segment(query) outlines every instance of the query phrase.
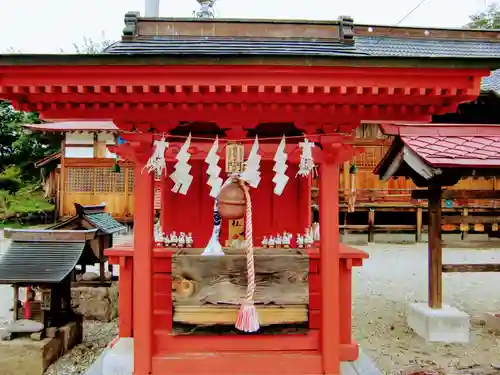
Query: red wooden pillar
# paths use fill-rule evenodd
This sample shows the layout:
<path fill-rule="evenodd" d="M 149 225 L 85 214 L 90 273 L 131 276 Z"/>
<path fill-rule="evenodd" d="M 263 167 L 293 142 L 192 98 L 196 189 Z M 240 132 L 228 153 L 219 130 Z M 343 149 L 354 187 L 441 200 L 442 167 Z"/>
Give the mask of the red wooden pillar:
<path fill-rule="evenodd" d="M 134 305 L 133 312 L 134 354 L 134 375 L 149 375 L 152 370 L 152 361 L 153 327 L 152 323 L 153 311 L 153 243 L 154 221 L 154 175 L 143 171 L 143 163 L 136 161 L 135 168 L 135 178 L 134 199 L 135 203 L 134 218 L 134 235 L 133 298 Z"/>
<path fill-rule="evenodd" d="M 320 267 L 322 290 L 322 307 L 321 346 L 323 362 L 323 373 L 328 374 L 340 374 L 340 356 L 339 317 L 340 313 L 338 304 L 340 299 L 339 288 L 339 223 L 338 219 L 339 205 L 339 164 L 327 158 L 320 166 L 319 178 L 320 182 L 319 190 L 320 230 Z"/>
<path fill-rule="evenodd" d="M 122 256 L 119 261 L 120 278 L 119 287 L 119 337 L 133 337 L 133 329 L 132 325 L 133 319 L 133 300 L 132 296 L 133 290 L 133 261 L 132 257 L 126 257 Z"/>
<path fill-rule="evenodd" d="M 161 201 L 160 210 L 160 219 L 162 231 L 166 236 L 173 229 L 169 227 L 168 216 L 168 206 L 169 208 L 168 200 L 170 197 L 171 192 L 168 186 L 168 178 L 162 173 L 160 185 L 161 186 L 160 195 L 160 203 Z"/>

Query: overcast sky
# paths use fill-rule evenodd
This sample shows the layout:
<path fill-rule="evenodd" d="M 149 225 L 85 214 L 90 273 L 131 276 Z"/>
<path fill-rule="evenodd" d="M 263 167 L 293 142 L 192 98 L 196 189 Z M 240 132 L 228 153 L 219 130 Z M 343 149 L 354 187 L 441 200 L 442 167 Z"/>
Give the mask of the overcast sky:
<path fill-rule="evenodd" d="M 62 49 L 66 52 L 74 52 L 73 43 L 81 44 L 85 37 L 97 40 L 105 38 L 115 40 L 120 38 L 123 27 L 123 16 L 128 11 L 139 11 L 144 14 L 144 0 L 0 0 L 1 17 L 0 26 L 0 54 L 11 48 L 26 53 L 55 53 Z M 236 18 L 274 18 L 335 20 L 340 15 L 351 15 L 357 23 L 394 25 L 421 1 L 419 0 L 272 0 L 217 0 L 217 17 Z M 401 24 L 403 25 L 437 27 L 460 27 L 468 22 L 468 16 L 486 8 L 493 0 L 428 0 Z M 198 6 L 195 0 L 161 0 L 160 16 L 189 17 Z"/>

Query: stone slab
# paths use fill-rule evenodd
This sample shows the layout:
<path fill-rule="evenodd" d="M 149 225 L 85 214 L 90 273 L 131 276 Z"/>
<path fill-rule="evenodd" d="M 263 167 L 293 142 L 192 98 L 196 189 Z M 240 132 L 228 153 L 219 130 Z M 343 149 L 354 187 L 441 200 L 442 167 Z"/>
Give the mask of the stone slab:
<path fill-rule="evenodd" d="M 442 309 L 433 309 L 429 307 L 427 303 L 413 303 L 408 306 L 407 321 L 408 325 L 420 336 L 430 342 L 457 343 L 468 343 L 470 339 L 470 318 L 468 314 L 448 305 L 443 305 Z"/>
<path fill-rule="evenodd" d="M 0 375 L 44 375 L 46 369 L 58 358 L 62 351 L 62 341 L 57 338 L 47 338 L 40 341 L 33 341 L 29 338 L 20 338 L 9 341 L 0 341 Z"/>
<path fill-rule="evenodd" d="M 133 338 L 120 338 L 111 349 L 110 347 L 103 359 L 102 366 L 102 375 L 133 375 L 134 357 L 134 343 Z"/>
<path fill-rule="evenodd" d="M 500 332 L 500 315 L 497 313 L 488 313 L 484 314 L 484 324 L 485 328 L 489 331 L 496 332 L 496 333 Z"/>
<path fill-rule="evenodd" d="M 37 321 L 25 319 L 20 319 L 18 320 L 13 322 L 9 324 L 6 328 L 7 331 L 11 333 L 30 333 L 39 332 L 43 330 L 45 326 L 41 323 Z"/>
<path fill-rule="evenodd" d="M 84 375 L 133 375 L 133 338 L 120 338 L 113 347 L 109 347 L 103 352 L 92 366 L 88 370 Z M 353 362 L 341 362 L 341 375 L 382 375 L 382 373 L 368 356 L 360 349 L 359 359 Z"/>
<path fill-rule="evenodd" d="M 66 352 L 82 342 L 83 336 L 83 331 L 82 322 L 80 318 L 79 320 L 71 322 L 67 324 L 59 329 L 60 335 L 62 341 L 63 351 Z"/>

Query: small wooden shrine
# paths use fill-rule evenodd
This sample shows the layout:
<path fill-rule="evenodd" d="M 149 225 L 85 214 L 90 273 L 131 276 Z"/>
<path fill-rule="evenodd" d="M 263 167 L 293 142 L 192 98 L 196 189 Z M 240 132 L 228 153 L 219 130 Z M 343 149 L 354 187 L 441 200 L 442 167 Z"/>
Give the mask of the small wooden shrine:
<path fill-rule="evenodd" d="M 113 235 L 121 232 L 126 229 L 124 225 L 112 218 L 110 214 L 106 212 L 106 206 L 104 203 L 99 205 L 85 206 L 78 203 L 74 203 L 76 215 L 62 222 L 48 228 L 48 230 L 82 230 L 97 229 L 97 234 L 95 238 L 89 239 L 88 244 L 88 248 L 92 250 L 84 252 L 78 263 L 82 268 L 80 272 L 85 273 L 87 265 L 93 265 L 99 262 L 99 282 L 102 283 L 106 281 L 105 272 L 105 265 L 107 258 L 103 251 L 113 246 Z"/>
<path fill-rule="evenodd" d="M 96 237 L 97 229 L 81 230 L 60 230 L 56 231 L 40 230 L 25 230 L 5 229 L 4 234 L 11 242 L 0 260 L 0 283 L 13 285 L 14 295 L 12 307 L 13 320 L 6 328 L 7 333 L 0 343 L 0 373 L 5 374 L 17 374 L 17 373 L 42 375 L 45 369 L 57 358 L 82 340 L 82 317 L 72 310 L 71 297 L 71 283 L 75 267 L 82 257 L 88 242 Z M 10 343 L 17 339 L 31 338 L 36 344 L 23 346 L 22 342 Z M 19 288 L 26 288 L 26 297 L 24 301 L 19 300 Z M 12 371 L 10 363 L 20 363 L 22 371 L 18 368 Z M 19 359 L 11 358 L 14 347 L 19 354 Z M 27 356 L 25 361 L 22 356 Z"/>
<path fill-rule="evenodd" d="M 107 210 L 115 218 L 124 222 L 132 221 L 134 209 L 133 193 L 134 183 L 134 169 L 130 162 L 117 160 L 117 156 L 108 150 L 107 146 L 116 144 L 121 141 L 118 135 L 119 129 L 110 121 L 59 121 L 40 124 L 25 124 L 26 131 L 62 134 L 61 151 L 43 158 L 35 163 L 35 167 L 51 170 L 50 174 L 45 172 L 44 189 L 47 196 L 54 200 L 59 218 L 69 218 L 76 214 L 73 202 L 78 202 L 84 205 L 96 205 L 102 202 L 107 202 Z"/>
<path fill-rule="evenodd" d="M 428 305 L 424 306 L 418 304 L 410 305 L 409 324 L 417 333 L 432 341 L 468 342 L 469 338 L 469 326 L 468 315 L 443 304 L 442 279 L 442 272 L 496 272 L 500 269 L 498 264 L 443 264 L 442 247 L 442 230 L 458 230 L 467 233 L 471 225 L 478 231 L 498 232 L 498 217 L 471 216 L 453 217 L 442 216 L 442 208 L 467 199 L 498 199 L 500 195 L 497 190 L 442 190 L 454 185 L 464 177 L 476 177 L 491 178 L 500 176 L 500 125 L 474 124 L 423 124 L 387 123 L 381 126 L 384 133 L 395 137 L 393 144 L 374 172 L 385 180 L 394 177 L 410 177 L 417 186 L 427 190 L 415 190 L 412 194 L 414 198 L 427 200 L 429 216 L 428 235 L 429 268 L 428 277 Z M 418 324 L 422 316 L 428 316 L 430 321 L 436 318 L 431 310 L 442 310 L 441 318 L 447 317 L 458 320 L 449 325 Z M 438 327 L 444 332 L 432 331 Z"/>
<path fill-rule="evenodd" d="M 142 18 L 136 13 L 127 13 L 123 38 L 102 54 L 70 56 L 2 56 L 0 63 L 0 96 L 10 100 L 17 109 L 38 111 L 45 119 L 112 119 L 126 142 L 108 149 L 134 165 L 134 243 L 106 250 L 111 262 L 120 265 L 120 338 L 116 345 L 128 348 L 122 360 L 134 359 L 128 372 L 136 375 L 197 374 L 243 375 L 256 374 L 340 374 L 340 362 L 356 360 L 359 351 L 351 333 L 351 267 L 361 265 L 366 253 L 339 244 L 339 168 L 354 157 L 353 133 L 362 120 L 375 122 L 384 120 L 429 122 L 433 115 L 454 111 L 460 103 L 473 100 L 479 93 L 481 79 L 499 65 L 498 52 L 477 47 L 486 43 L 484 34 L 474 34 L 465 54 L 454 54 L 383 56 L 373 52 L 380 48 L 393 51 L 388 37 L 355 39 L 353 20 L 345 16 L 336 21 L 249 20 Z M 311 174 L 297 175 L 304 165 L 315 165 L 319 181 L 320 242 L 303 244 L 311 225 Z M 160 232 L 168 241 L 154 241 L 154 204 L 155 176 L 160 177 L 161 193 Z M 423 35 L 393 42 L 398 47 L 418 38 L 428 45 L 456 46 L 456 40 L 437 31 L 433 37 Z M 243 207 L 244 215 L 230 216 L 223 206 Z M 241 247 L 221 247 L 235 235 Z M 234 184 L 234 197 L 222 196 L 225 188 Z M 197 327 L 190 335 L 183 328 L 187 322 Z"/>

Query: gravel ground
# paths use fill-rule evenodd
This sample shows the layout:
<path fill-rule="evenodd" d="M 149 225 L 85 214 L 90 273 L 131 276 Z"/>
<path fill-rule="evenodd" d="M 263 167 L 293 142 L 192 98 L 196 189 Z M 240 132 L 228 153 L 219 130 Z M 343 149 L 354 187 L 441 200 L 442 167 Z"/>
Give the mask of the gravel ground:
<path fill-rule="evenodd" d="M 85 321 L 83 330 L 84 334 L 82 343 L 71 350 L 62 357 L 55 363 L 48 368 L 45 375 L 83 375 L 93 362 L 94 362 L 110 341 L 114 339 L 118 333 L 117 322 L 104 323 L 95 321 Z"/>
<path fill-rule="evenodd" d="M 353 315 L 354 335 L 367 354 L 377 363 L 385 374 L 405 372 L 422 367 L 429 370 L 438 370 L 444 373 L 500 373 L 490 365 L 500 364 L 500 355 L 499 336 L 488 332 L 480 325 L 474 324 L 471 331 L 471 343 L 463 345 L 431 344 L 427 343 L 408 328 L 406 324 L 406 307 L 408 303 L 427 300 L 427 244 L 411 245 L 374 244 L 358 247 L 370 253 L 370 258 L 361 269 L 355 271 L 353 286 Z M 444 299 L 446 303 L 469 313 L 473 316 L 487 312 L 498 311 L 500 304 L 500 295 L 495 286 L 500 284 L 500 274 L 494 273 L 458 274 L 444 274 Z M 500 250 L 445 249 L 443 259 L 444 263 L 475 263 L 500 262 Z"/>
<path fill-rule="evenodd" d="M 500 374 L 492 365 L 500 364 L 500 336 L 488 332 L 478 324 L 474 324 L 471 331 L 471 343 L 463 345 L 429 344 L 412 332 L 406 325 L 405 311 L 408 303 L 427 300 L 427 243 L 415 245 L 375 244 L 358 247 L 370 253 L 370 259 L 366 261 L 363 267 L 355 270 L 353 285 L 353 319 L 354 337 L 385 374 L 396 374 L 422 368 L 449 374 Z M 500 273 L 450 274 L 444 276 L 444 301 L 475 316 L 487 312 L 498 311 L 500 306 L 500 295 L 494 286 L 500 284 Z M 84 342 L 51 366 L 45 375 L 81 375 L 117 333 L 117 323 L 86 322 L 84 326 Z M 443 262 L 448 263 L 483 263 L 500 261 L 500 249 L 445 249 Z M 12 299 L 12 292 L 10 286 L 0 286 L 0 327 L 12 318 L 9 310 Z M 0 242 L 0 248 L 6 245 Z"/>

